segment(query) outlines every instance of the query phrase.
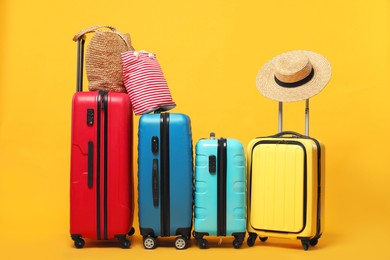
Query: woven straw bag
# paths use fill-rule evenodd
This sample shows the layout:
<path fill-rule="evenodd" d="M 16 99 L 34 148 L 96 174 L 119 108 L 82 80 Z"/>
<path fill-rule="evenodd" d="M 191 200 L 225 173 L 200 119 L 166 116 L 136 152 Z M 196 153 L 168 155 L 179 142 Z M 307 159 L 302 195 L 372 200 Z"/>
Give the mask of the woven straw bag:
<path fill-rule="evenodd" d="M 123 34 L 115 28 L 111 26 L 93 26 L 79 32 L 73 39 L 75 41 L 89 33 L 94 32 L 86 51 L 85 64 L 86 62 L 86 70 L 88 82 L 88 88 L 90 91 L 97 90 L 101 90 L 117 92 L 126 92 L 123 81 L 121 58 L 121 53 L 134 50 L 131 44 L 130 34 Z M 108 30 L 101 30 L 103 29 L 110 29 Z"/>

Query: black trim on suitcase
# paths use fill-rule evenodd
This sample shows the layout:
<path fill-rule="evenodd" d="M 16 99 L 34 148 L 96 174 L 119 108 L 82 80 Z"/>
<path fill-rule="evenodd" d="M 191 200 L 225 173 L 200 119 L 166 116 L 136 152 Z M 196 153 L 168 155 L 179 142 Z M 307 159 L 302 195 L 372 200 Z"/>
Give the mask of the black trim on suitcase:
<path fill-rule="evenodd" d="M 226 177 L 227 171 L 227 161 L 226 163 L 227 157 L 227 139 L 223 138 L 218 139 L 217 163 L 218 174 L 217 179 L 217 236 L 226 236 L 226 183 L 227 175 Z"/>
<path fill-rule="evenodd" d="M 309 137 L 306 138 L 313 140 L 316 143 L 317 147 L 317 153 L 318 159 L 317 157 L 318 165 L 318 189 L 317 208 L 317 229 L 316 234 L 314 238 L 317 239 L 319 239 L 320 238 L 322 234 L 321 229 L 321 207 L 324 205 L 321 205 L 321 146 L 319 141 L 313 138 Z"/>
<path fill-rule="evenodd" d="M 301 143 L 297 141 L 283 140 L 261 140 L 253 145 L 251 153 L 251 157 L 250 174 L 249 183 L 250 181 L 249 188 L 249 195 L 251 198 L 252 184 L 252 173 L 253 155 L 253 151 L 256 146 L 262 144 L 283 144 L 290 145 L 288 144 L 296 145 L 300 146 L 303 150 L 304 154 L 304 185 L 303 212 L 303 223 L 302 228 L 299 232 L 281 231 L 276 230 L 258 229 L 256 228 L 251 225 L 251 227 L 255 230 L 259 230 L 269 232 L 279 233 L 283 233 L 288 234 L 286 233 L 298 234 L 302 232 L 305 228 L 306 226 L 307 204 L 307 154 L 305 146 Z"/>
<path fill-rule="evenodd" d="M 108 164 L 108 93 L 104 91 L 98 91 L 97 102 L 97 141 L 96 139 L 97 147 L 96 185 L 96 189 L 97 217 L 97 239 L 100 240 L 102 239 L 107 240 L 108 238 L 108 204 Z M 101 191 L 101 162 L 102 156 L 101 158 L 102 148 L 103 150 L 103 192 Z M 103 199 L 103 235 L 102 234 L 101 226 L 102 222 L 101 213 L 101 199 Z M 103 134 L 103 148 L 101 145 L 101 138 Z M 103 130 L 102 127 L 102 112 L 103 114 Z M 101 197 L 103 193 L 103 197 Z"/>
<path fill-rule="evenodd" d="M 150 236 L 155 237 L 156 237 L 155 234 L 154 230 L 151 228 L 141 228 L 140 226 L 140 234 L 144 237 Z"/>
<path fill-rule="evenodd" d="M 104 91 L 99 91 L 97 97 L 97 138 L 96 143 L 97 143 L 96 170 L 96 198 L 97 222 L 96 220 L 97 225 L 96 229 L 97 233 L 97 239 L 100 240 L 101 238 L 101 230 L 100 226 L 101 222 L 100 214 L 101 216 L 100 199 L 100 170 L 101 164 L 100 166 L 101 152 L 101 103 L 103 92 Z"/>
<path fill-rule="evenodd" d="M 162 113 L 160 116 L 160 124 L 161 152 L 160 157 L 161 191 L 160 198 L 161 196 L 161 205 L 160 209 L 161 219 L 161 236 L 170 236 L 170 187 L 169 182 L 170 184 L 170 178 L 169 174 L 170 172 L 169 141 L 169 113 Z"/>
<path fill-rule="evenodd" d="M 103 171 L 104 177 L 104 188 L 103 186 L 104 192 L 104 212 L 103 233 L 103 239 L 107 240 L 108 238 L 108 207 L 107 203 L 108 199 L 108 167 L 108 94 L 107 92 L 103 92 L 103 98 L 102 107 L 104 115 L 104 131 L 103 135 L 104 147 L 104 173 Z"/>
<path fill-rule="evenodd" d="M 180 228 L 176 229 L 176 230 L 175 234 L 177 235 L 181 235 L 187 238 L 188 239 L 190 239 L 190 236 L 192 227 L 188 227 L 184 228 Z"/>

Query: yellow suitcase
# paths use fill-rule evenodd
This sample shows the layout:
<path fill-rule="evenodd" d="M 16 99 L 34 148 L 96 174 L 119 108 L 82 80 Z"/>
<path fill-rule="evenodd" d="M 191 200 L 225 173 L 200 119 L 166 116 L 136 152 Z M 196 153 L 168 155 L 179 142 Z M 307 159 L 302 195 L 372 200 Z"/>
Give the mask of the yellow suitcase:
<path fill-rule="evenodd" d="M 290 131 L 282 132 L 282 102 L 279 103 L 279 133 L 273 136 L 256 138 L 250 141 L 247 151 L 248 187 L 248 229 L 249 235 L 247 241 L 248 246 L 253 246 L 258 235 L 261 241 L 265 242 L 268 237 L 300 240 L 305 251 L 311 246 L 315 246 L 322 234 L 324 214 L 324 177 L 325 153 L 324 146 L 317 140 L 308 136 L 308 123 L 309 103 L 307 99 L 306 104 L 306 136 Z"/>

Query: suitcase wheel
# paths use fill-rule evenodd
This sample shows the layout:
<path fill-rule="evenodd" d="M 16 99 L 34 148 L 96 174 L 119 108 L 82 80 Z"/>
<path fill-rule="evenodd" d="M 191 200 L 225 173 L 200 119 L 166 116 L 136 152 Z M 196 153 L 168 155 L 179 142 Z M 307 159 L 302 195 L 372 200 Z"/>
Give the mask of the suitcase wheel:
<path fill-rule="evenodd" d="M 241 248 L 242 245 L 245 239 L 245 232 L 240 232 L 242 233 L 233 233 L 232 235 L 234 236 L 233 245 L 234 248 L 237 249 Z"/>
<path fill-rule="evenodd" d="M 130 244 L 130 240 L 126 239 L 124 239 L 120 241 L 121 248 L 126 249 L 130 248 L 131 242 Z"/>
<path fill-rule="evenodd" d="M 233 240 L 233 247 L 236 249 L 242 248 L 241 247 L 243 243 L 244 242 L 240 239 L 237 239 L 237 238 Z"/>
<path fill-rule="evenodd" d="M 186 238 L 182 236 L 183 237 L 177 237 L 175 240 L 175 245 L 176 249 L 181 250 L 186 248 L 187 246 L 187 242 L 188 242 Z"/>
<path fill-rule="evenodd" d="M 208 233 L 195 232 L 195 229 L 192 233 L 193 236 L 196 240 L 198 244 L 200 249 L 206 249 L 208 245 L 208 241 L 202 237 Z"/>
<path fill-rule="evenodd" d="M 199 243 L 198 241 L 200 249 L 206 249 L 208 246 L 208 242 L 207 240 L 202 238 L 203 239 L 199 239 Z"/>
<path fill-rule="evenodd" d="M 318 243 L 318 239 L 316 238 L 314 238 L 310 240 L 310 245 L 312 246 L 316 246 Z"/>
<path fill-rule="evenodd" d="M 157 244 L 156 238 L 155 238 L 151 236 L 146 236 L 148 237 L 144 237 L 143 242 L 145 250 L 146 249 L 152 249 L 156 248 Z"/>
<path fill-rule="evenodd" d="M 126 249 L 130 248 L 131 243 L 130 240 L 129 241 L 126 237 L 126 234 L 122 235 L 116 235 L 115 237 L 119 240 L 120 244 L 120 246 L 122 249 Z"/>
<path fill-rule="evenodd" d="M 249 233 L 249 235 L 247 239 L 247 245 L 250 247 L 252 247 L 255 243 L 257 236 L 257 234 L 255 233 Z"/>
<path fill-rule="evenodd" d="M 85 245 L 85 241 L 81 238 L 78 238 L 74 239 L 74 246 L 79 249 L 83 248 Z"/>
<path fill-rule="evenodd" d="M 128 233 L 128 236 L 132 236 L 135 232 L 135 230 L 133 226 Z"/>
<path fill-rule="evenodd" d="M 268 237 L 259 237 L 260 241 L 265 242 L 267 241 Z"/>
<path fill-rule="evenodd" d="M 306 251 L 309 249 L 310 245 L 310 240 L 308 239 L 302 239 L 301 241 L 303 249 Z"/>

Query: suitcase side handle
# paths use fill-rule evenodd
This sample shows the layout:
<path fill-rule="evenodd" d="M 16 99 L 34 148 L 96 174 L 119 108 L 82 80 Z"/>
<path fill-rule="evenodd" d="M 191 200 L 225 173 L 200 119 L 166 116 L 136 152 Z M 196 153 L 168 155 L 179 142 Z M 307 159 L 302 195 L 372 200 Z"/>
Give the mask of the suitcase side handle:
<path fill-rule="evenodd" d="M 84 47 L 85 41 L 84 37 L 80 37 L 78 40 L 77 57 L 77 71 L 76 88 L 76 92 L 80 92 L 82 91 L 83 79 L 83 72 L 84 54 Z"/>
<path fill-rule="evenodd" d="M 94 142 L 90 141 L 88 143 L 88 188 L 91 188 L 93 185 L 93 162 L 94 164 L 93 156 L 94 148 L 93 143 Z"/>
<path fill-rule="evenodd" d="M 152 176 L 152 187 L 153 201 L 153 205 L 154 207 L 158 207 L 159 201 L 159 183 L 158 178 L 158 159 L 153 159 Z"/>

